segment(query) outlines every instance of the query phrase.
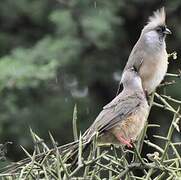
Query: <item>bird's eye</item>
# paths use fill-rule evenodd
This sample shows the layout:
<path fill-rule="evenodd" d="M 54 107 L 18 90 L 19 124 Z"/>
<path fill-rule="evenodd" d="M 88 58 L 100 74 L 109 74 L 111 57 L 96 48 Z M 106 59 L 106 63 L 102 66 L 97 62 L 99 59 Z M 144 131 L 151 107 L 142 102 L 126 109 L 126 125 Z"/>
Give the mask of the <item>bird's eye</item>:
<path fill-rule="evenodd" d="M 162 32 L 162 30 L 159 26 L 156 30 L 158 32 Z"/>
<path fill-rule="evenodd" d="M 138 72 L 138 69 L 134 66 L 131 68 L 129 69 L 134 72 Z"/>
<path fill-rule="evenodd" d="M 136 66 L 133 66 L 133 71 L 138 72 L 138 68 L 137 70 Z"/>
<path fill-rule="evenodd" d="M 160 33 L 164 31 L 165 30 L 165 26 L 158 26 L 156 29 L 157 32 Z"/>

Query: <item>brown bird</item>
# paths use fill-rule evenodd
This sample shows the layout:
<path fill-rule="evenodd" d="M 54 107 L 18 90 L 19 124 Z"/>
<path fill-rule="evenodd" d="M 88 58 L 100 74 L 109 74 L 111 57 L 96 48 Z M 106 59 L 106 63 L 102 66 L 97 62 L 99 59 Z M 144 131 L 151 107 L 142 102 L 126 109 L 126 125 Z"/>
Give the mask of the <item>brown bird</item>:
<path fill-rule="evenodd" d="M 138 72 L 142 80 L 143 88 L 144 89 L 149 93 L 153 92 L 163 79 L 166 73 L 168 65 L 168 57 L 167 53 L 166 48 L 165 38 L 167 34 L 171 34 L 171 32 L 166 26 L 165 20 L 166 18 L 165 12 L 164 8 L 160 8 L 162 9 L 155 11 L 151 17 L 149 17 L 149 20 L 147 24 L 143 29 L 139 38 L 132 50 L 127 63 L 124 70 L 134 66 L 134 67 L 138 69 Z"/>
<path fill-rule="evenodd" d="M 103 109 L 92 124 L 83 135 L 83 141 L 87 143 L 91 141 L 93 136 L 98 132 L 99 137 L 98 140 L 98 144 L 102 145 L 109 144 L 127 145 L 127 146 L 132 148 L 131 141 L 135 141 L 137 137 L 140 133 L 143 128 L 148 114 L 149 108 L 145 94 L 142 85 L 141 79 L 138 74 L 133 68 L 128 68 L 130 69 L 125 70 L 123 74 L 122 80 L 123 86 L 123 91 L 110 102 L 110 103 L 103 107 Z"/>
<path fill-rule="evenodd" d="M 129 68 L 125 70 L 122 77 L 123 91 L 110 102 L 110 103 L 103 107 L 103 109 L 97 117 L 93 123 L 86 131 L 83 135 L 83 144 L 84 146 L 90 143 L 95 135 L 98 133 L 98 145 L 108 145 L 112 144 L 119 145 L 127 145 L 128 147 L 132 147 L 131 142 L 135 141 L 138 136 L 143 128 L 148 115 L 149 107 L 145 93 L 142 87 L 142 83 L 138 73 L 136 72 L 134 68 Z M 78 141 L 60 147 L 59 151 L 73 150 L 77 150 L 78 145 Z"/>

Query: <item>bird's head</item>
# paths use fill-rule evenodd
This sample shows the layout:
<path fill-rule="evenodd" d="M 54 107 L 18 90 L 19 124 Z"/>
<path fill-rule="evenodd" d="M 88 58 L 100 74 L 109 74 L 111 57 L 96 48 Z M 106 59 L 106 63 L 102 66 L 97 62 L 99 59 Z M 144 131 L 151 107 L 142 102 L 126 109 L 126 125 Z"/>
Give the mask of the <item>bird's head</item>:
<path fill-rule="evenodd" d="M 143 29 L 142 32 L 142 36 L 144 36 L 145 40 L 150 43 L 154 43 L 157 42 L 161 43 L 165 41 L 164 40 L 167 34 L 171 34 L 171 31 L 167 28 L 165 20 L 166 20 L 166 16 L 164 7 L 162 7 L 162 8 L 154 12 L 152 16 L 149 17 L 149 20 L 147 24 Z"/>
<path fill-rule="evenodd" d="M 137 71 L 134 67 L 132 67 L 127 69 L 123 72 L 122 77 L 122 83 L 123 87 L 127 89 L 127 88 L 130 89 L 134 90 L 139 89 L 141 88 L 142 90 L 142 82 L 140 77 Z"/>

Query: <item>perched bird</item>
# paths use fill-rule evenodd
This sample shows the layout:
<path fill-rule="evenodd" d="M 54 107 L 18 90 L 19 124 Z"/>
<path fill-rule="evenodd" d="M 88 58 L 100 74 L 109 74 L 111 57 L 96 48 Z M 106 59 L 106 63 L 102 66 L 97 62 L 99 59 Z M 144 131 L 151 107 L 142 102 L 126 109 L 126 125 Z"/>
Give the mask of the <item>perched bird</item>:
<path fill-rule="evenodd" d="M 144 89 L 143 91 L 141 79 L 137 73 L 134 68 L 129 68 L 124 71 L 122 78 L 123 87 L 123 91 L 110 102 L 110 103 L 103 107 L 103 109 L 97 117 L 93 123 L 83 135 L 83 140 L 86 142 L 90 142 L 97 131 L 99 136 L 98 139 L 98 144 L 111 144 L 126 145 L 132 148 L 131 141 L 135 141 L 137 137 L 140 133 L 143 128 L 148 114 L 149 108 L 145 94 Z"/>
<path fill-rule="evenodd" d="M 90 143 L 95 135 L 98 134 L 98 145 L 108 145 L 112 144 L 119 145 L 127 145 L 128 147 L 132 147 L 131 142 L 136 140 L 136 139 L 140 133 L 144 126 L 144 124 L 147 119 L 149 108 L 146 96 L 142 86 L 141 78 L 135 70 L 134 68 L 129 68 L 124 71 L 122 78 L 123 88 L 121 93 L 113 99 L 110 103 L 103 107 L 103 110 L 99 114 L 93 123 L 85 132 L 82 137 L 84 146 Z M 63 151 L 67 149 L 72 150 L 77 150 L 78 145 L 78 141 L 66 145 L 61 147 Z"/>
<path fill-rule="evenodd" d="M 96 134 L 98 135 L 97 139 L 97 143 L 99 146 L 106 145 L 112 145 L 110 144 L 119 145 L 125 145 L 132 148 L 132 142 L 134 142 L 141 132 L 147 119 L 149 111 L 149 106 L 147 100 L 147 98 L 142 86 L 142 82 L 140 77 L 135 68 L 132 67 L 125 70 L 122 76 L 122 80 L 123 88 L 122 92 L 117 96 L 109 103 L 104 107 L 90 127 L 86 130 L 82 137 L 82 142 L 84 148 L 91 143 Z M 75 141 L 60 147 L 58 151 L 66 153 L 71 151 L 73 155 L 78 149 L 79 141 Z"/>
<path fill-rule="evenodd" d="M 124 71 L 122 79 L 123 87 L 123 91 L 110 102 L 110 103 L 103 107 L 103 109 L 97 117 L 91 126 L 85 132 L 82 137 L 83 149 L 91 142 L 96 135 L 98 135 L 98 144 L 101 145 L 111 144 L 122 145 L 127 145 L 128 147 L 132 147 L 131 142 L 136 140 L 136 139 L 140 133 L 144 126 L 145 121 L 147 120 L 147 116 L 149 111 L 149 107 L 147 101 L 144 90 L 143 91 L 141 79 L 137 73 L 134 68 L 129 68 Z M 67 152 L 71 152 L 71 157 L 78 151 L 79 141 L 74 141 L 74 142 L 58 147 L 59 153 L 63 154 Z M 32 160 L 28 158 L 17 163 L 4 168 L 3 172 L 9 172 L 14 173 L 25 164 Z M 35 157 L 36 161 L 41 161 L 46 155 L 46 153 L 41 153 L 43 154 L 39 154 Z M 56 152 L 56 149 L 53 149 L 47 152 L 50 156 L 50 154 Z"/>
<path fill-rule="evenodd" d="M 166 16 L 164 8 L 160 8 L 162 9 L 155 11 L 151 17 L 149 17 L 149 20 L 147 24 L 143 29 L 139 38 L 137 42 L 133 48 L 129 57 L 126 65 L 124 69 L 124 71 L 129 68 L 134 66 L 137 69 L 140 76 L 142 80 L 143 87 L 148 93 L 149 94 L 154 91 L 159 84 L 160 84 L 164 77 L 166 73 L 168 65 L 168 57 L 167 53 L 166 48 L 165 38 L 167 34 L 171 34 L 171 32 L 167 27 L 165 21 Z"/>

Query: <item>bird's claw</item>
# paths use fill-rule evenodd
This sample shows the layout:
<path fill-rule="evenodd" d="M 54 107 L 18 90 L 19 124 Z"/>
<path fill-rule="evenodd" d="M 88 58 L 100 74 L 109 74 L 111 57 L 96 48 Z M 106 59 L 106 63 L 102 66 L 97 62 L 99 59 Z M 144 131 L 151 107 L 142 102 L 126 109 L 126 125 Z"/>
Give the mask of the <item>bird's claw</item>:
<path fill-rule="evenodd" d="M 116 135 L 117 138 L 121 143 L 122 144 L 126 145 L 128 148 L 132 148 L 133 147 L 131 143 L 132 143 L 132 139 L 128 140 L 124 138 L 120 135 Z"/>

